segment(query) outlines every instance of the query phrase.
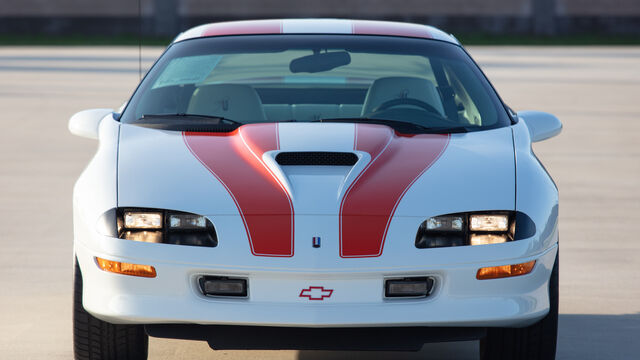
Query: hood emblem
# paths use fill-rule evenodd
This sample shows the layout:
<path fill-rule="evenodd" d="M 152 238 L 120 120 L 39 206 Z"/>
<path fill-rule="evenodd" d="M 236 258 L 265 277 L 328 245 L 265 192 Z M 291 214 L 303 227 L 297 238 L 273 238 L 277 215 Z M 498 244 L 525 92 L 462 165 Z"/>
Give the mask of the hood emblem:
<path fill-rule="evenodd" d="M 321 238 L 319 237 L 313 237 L 312 240 L 312 246 L 315 248 L 320 248 L 321 244 Z"/>
<path fill-rule="evenodd" d="M 298 297 L 305 297 L 309 300 L 318 300 L 322 301 L 326 298 L 330 298 L 334 290 L 332 289 L 326 289 L 322 286 L 310 286 L 310 288 L 302 289 Z"/>

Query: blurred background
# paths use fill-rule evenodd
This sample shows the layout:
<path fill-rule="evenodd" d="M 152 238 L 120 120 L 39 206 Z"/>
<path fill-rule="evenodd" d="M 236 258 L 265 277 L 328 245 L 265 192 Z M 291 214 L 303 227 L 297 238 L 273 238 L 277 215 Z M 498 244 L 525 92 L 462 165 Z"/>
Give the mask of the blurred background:
<path fill-rule="evenodd" d="M 533 145 L 536 153 L 555 180 L 560 192 L 560 305 L 558 359 L 637 359 L 640 352 L 640 244 L 637 233 L 640 211 L 640 0 L 172 0 L 80 0 L 0 0 L 0 359 L 71 359 L 72 229 L 71 202 L 73 184 L 96 150 L 97 142 L 70 135 L 66 123 L 75 112 L 91 108 L 117 108 L 130 97 L 142 76 L 178 32 L 194 25 L 221 20 L 294 17 L 338 17 L 408 21 L 434 25 L 457 36 L 485 72 L 507 104 L 516 110 L 541 110 L 556 114 L 565 125 L 561 136 Z M 151 339 L 150 359 L 477 359 L 478 342 L 427 344 L 419 353 L 366 353 L 295 351 L 210 351 L 206 343 Z"/>
<path fill-rule="evenodd" d="M 553 37 L 588 36 L 616 41 L 613 37 L 631 38 L 640 36 L 640 1 L 636 0 L 406 0 L 176 0 L 41 0 L 1 0 L 0 5 L 0 34 L 24 37 L 87 36 L 119 36 L 137 34 L 154 37 L 171 37 L 180 31 L 197 24 L 214 21 L 242 19 L 294 17 L 342 17 L 406 21 L 431 24 L 464 37 L 478 38 L 482 36 L 546 36 L 548 40 L 553 41 Z"/>

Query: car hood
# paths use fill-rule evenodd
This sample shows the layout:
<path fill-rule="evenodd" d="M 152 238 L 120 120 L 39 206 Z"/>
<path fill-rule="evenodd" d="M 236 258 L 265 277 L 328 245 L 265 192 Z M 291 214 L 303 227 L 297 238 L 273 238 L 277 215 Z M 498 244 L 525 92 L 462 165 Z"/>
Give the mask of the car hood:
<path fill-rule="evenodd" d="M 324 123 L 248 124 L 230 133 L 195 133 L 157 130 L 126 124 L 121 127 L 118 162 L 118 205 L 179 210 L 208 215 L 237 215 L 239 205 L 248 214 L 266 214 L 293 210 L 295 214 L 328 215 L 350 209 L 366 215 L 383 215 L 390 210 L 383 206 L 375 206 L 381 202 L 391 203 L 396 216 L 421 216 L 469 210 L 513 209 L 515 201 L 515 164 L 511 129 L 505 128 L 471 133 L 402 135 L 383 125 Z M 342 166 L 343 158 L 322 158 L 323 152 L 355 153 L 358 161 L 352 166 Z M 279 165 L 275 155 L 292 152 L 289 160 L 300 165 Z"/>
<path fill-rule="evenodd" d="M 121 125 L 118 167 L 118 206 L 170 209 L 218 217 L 240 217 L 250 237 L 252 231 L 286 238 L 295 231 L 293 226 L 315 227 L 323 216 L 334 219 L 343 236 L 351 232 L 358 238 L 370 236 L 384 239 L 392 219 L 402 217 L 425 219 L 430 216 L 466 211 L 489 210 L 513 210 L 515 202 L 515 164 L 511 128 L 502 128 L 470 133 L 402 135 L 384 125 L 342 123 L 264 123 L 245 125 L 230 133 L 196 133 L 156 130 L 128 124 Z M 344 158 L 331 157 L 328 153 L 355 154 L 355 165 L 343 165 Z M 288 159 L 297 165 L 282 165 L 276 156 L 282 153 L 295 153 Z M 383 246 L 375 243 L 365 253 L 374 254 Z M 282 250 L 286 253 L 287 244 L 282 244 Z M 273 233 L 282 229 L 286 234 Z M 341 255 L 349 255 L 348 248 Z"/>

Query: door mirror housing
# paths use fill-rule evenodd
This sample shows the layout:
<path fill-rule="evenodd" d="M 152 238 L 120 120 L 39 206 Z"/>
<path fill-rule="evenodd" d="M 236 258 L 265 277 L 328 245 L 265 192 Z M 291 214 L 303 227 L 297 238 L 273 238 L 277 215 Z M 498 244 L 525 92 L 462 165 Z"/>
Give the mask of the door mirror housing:
<path fill-rule="evenodd" d="M 550 113 L 535 111 L 522 111 L 517 113 L 518 117 L 526 124 L 529 130 L 532 143 L 533 142 L 537 142 L 545 140 L 560 134 L 562 130 L 562 124 L 558 118 Z"/>
<path fill-rule="evenodd" d="M 114 111 L 111 109 L 92 109 L 79 112 L 73 115 L 68 122 L 68 129 L 72 134 L 83 137 L 93 139 L 98 139 L 98 130 L 101 120 Z"/>

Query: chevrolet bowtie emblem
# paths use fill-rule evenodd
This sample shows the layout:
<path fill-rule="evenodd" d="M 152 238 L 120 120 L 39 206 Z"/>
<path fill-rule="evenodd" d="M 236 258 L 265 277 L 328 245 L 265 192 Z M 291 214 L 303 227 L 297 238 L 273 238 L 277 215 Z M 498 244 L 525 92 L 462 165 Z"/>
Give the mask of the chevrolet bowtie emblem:
<path fill-rule="evenodd" d="M 324 300 L 324 298 L 330 298 L 333 292 L 333 289 L 326 289 L 321 286 L 311 286 L 308 288 L 302 289 L 298 297 L 305 297 L 311 300 Z"/>

